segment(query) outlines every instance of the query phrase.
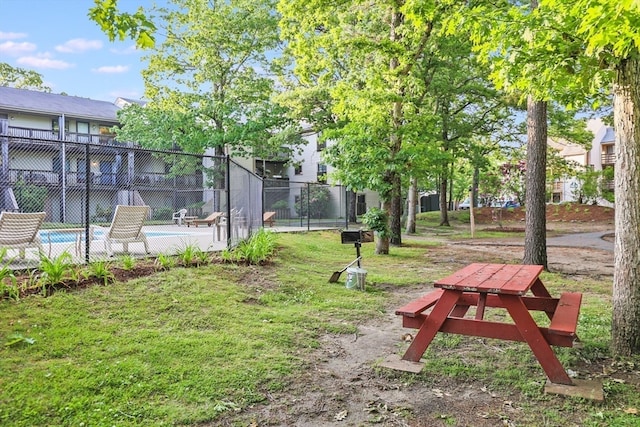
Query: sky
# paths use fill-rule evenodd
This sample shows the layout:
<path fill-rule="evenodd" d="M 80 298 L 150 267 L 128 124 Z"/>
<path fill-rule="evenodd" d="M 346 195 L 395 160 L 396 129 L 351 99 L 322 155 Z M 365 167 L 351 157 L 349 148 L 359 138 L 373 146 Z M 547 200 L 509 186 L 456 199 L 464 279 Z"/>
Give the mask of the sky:
<path fill-rule="evenodd" d="M 95 22 L 89 20 L 88 11 L 94 4 L 94 0 L 0 0 L 0 61 L 13 66 L 35 71 L 42 75 L 45 84 L 51 88 L 52 92 L 112 102 L 118 97 L 141 100 L 144 90 L 141 71 L 146 66 L 142 59 L 144 53 L 136 48 L 132 40 L 110 42 Z M 119 0 L 118 6 L 122 11 L 133 12 L 140 6 L 148 7 L 152 0 Z"/>

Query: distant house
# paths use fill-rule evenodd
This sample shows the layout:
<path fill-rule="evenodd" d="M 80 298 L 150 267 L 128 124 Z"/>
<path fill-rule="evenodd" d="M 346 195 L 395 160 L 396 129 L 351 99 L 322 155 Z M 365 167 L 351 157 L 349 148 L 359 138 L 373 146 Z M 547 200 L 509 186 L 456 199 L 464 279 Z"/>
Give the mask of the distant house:
<path fill-rule="evenodd" d="M 601 119 L 593 119 L 588 121 L 587 127 L 594 135 L 590 150 L 576 144 L 561 140 L 555 140 L 549 139 L 548 144 L 559 152 L 559 155 L 583 167 L 599 171 L 608 168 L 613 168 L 615 163 L 615 133 L 613 128 L 606 125 Z M 568 177 L 557 180 L 553 183 L 552 200 L 555 203 L 577 201 L 578 197 L 580 184 L 575 177 Z M 605 200 L 598 200 L 598 204 L 609 206 L 613 205 Z M 613 183 L 608 183 L 608 186 L 613 190 Z"/>

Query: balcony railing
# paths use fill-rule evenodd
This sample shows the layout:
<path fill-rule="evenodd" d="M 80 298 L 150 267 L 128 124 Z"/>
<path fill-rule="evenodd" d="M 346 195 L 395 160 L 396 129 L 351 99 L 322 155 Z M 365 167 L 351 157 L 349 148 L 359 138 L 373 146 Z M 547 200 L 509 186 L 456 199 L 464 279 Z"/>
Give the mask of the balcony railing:
<path fill-rule="evenodd" d="M 6 135 L 14 138 L 28 140 L 53 141 L 59 142 L 60 140 L 58 132 L 50 130 L 36 129 L 20 127 L 9 126 L 6 130 Z M 129 146 L 134 146 L 135 144 L 127 142 L 120 142 L 115 140 L 115 135 L 76 133 L 78 132 L 66 132 L 64 142 L 82 143 L 86 143 L 104 145 Z"/>
<path fill-rule="evenodd" d="M 164 174 L 143 172 L 141 173 L 136 173 L 132 181 L 133 187 L 172 188 L 203 188 L 203 178 L 201 174 L 184 176 L 168 177 Z M 39 170 L 9 169 L 9 183 L 13 185 L 19 182 L 23 182 L 27 184 L 47 186 L 55 186 L 60 185 L 62 174 L 57 172 Z M 127 177 L 121 174 L 107 173 L 97 173 L 91 172 L 89 176 L 90 184 L 97 186 L 102 186 L 123 187 L 128 186 Z M 86 185 L 86 172 L 72 172 L 70 171 L 65 173 L 66 177 L 67 186 Z"/>
<path fill-rule="evenodd" d="M 614 164 L 615 164 L 615 154 L 602 154 L 602 156 L 601 160 L 603 165 Z"/>

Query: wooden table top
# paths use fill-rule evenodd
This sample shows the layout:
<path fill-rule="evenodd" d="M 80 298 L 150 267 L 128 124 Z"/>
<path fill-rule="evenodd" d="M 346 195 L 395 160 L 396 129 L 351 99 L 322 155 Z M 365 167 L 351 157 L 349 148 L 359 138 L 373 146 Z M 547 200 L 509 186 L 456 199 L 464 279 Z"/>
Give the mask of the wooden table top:
<path fill-rule="evenodd" d="M 464 291 L 516 295 L 525 295 L 536 281 L 543 270 L 543 266 L 537 265 L 493 264 L 474 263 L 444 278 L 437 280 L 433 285 L 440 288 Z"/>

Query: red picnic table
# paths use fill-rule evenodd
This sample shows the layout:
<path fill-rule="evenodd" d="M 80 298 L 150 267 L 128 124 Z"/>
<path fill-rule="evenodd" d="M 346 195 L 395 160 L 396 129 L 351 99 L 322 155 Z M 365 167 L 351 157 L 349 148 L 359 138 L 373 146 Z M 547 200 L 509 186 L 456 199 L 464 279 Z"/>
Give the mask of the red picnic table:
<path fill-rule="evenodd" d="M 405 361 L 418 362 L 435 336 L 439 332 L 526 342 L 529 346 L 551 382 L 557 384 L 574 385 L 550 346 L 572 347 L 577 338 L 576 331 L 582 294 L 567 292 L 561 294 L 560 298 L 553 298 L 540 279 L 543 266 L 475 263 L 433 283 L 438 289 L 419 298 L 396 310 L 396 315 L 403 315 L 403 326 L 419 330 L 402 358 Z M 506 309 L 514 323 L 484 320 L 486 307 Z M 550 320 L 549 327 L 539 327 L 532 316 L 531 311 L 544 311 Z M 476 306 L 474 318 L 465 317 L 471 306 Z M 432 307 L 430 314 L 424 312 Z M 404 368 L 396 366 L 388 366 L 398 369 Z"/>

